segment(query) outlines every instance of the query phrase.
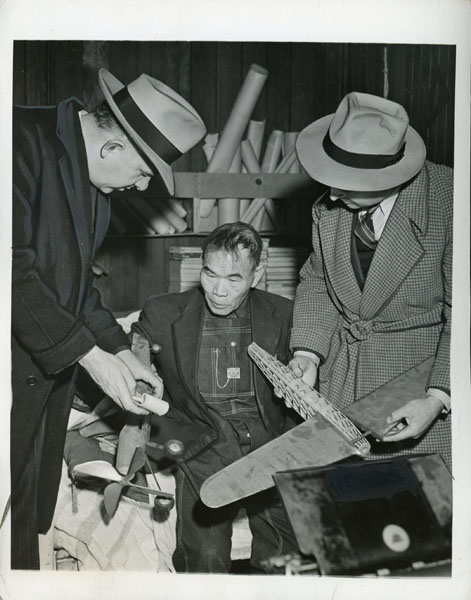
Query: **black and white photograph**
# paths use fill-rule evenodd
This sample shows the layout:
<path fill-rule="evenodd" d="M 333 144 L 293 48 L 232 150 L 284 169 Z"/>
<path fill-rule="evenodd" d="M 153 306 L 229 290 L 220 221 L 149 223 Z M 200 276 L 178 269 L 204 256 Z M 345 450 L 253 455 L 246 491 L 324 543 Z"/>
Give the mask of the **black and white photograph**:
<path fill-rule="evenodd" d="M 357 598 L 469 597 L 470 478 L 469 245 L 470 3 L 449 0 L 426 3 L 350 1 L 224 3 L 177 1 L 173 7 L 143 2 L 94 5 L 87 0 L 82 8 L 44 3 L 0 7 L 6 17 L 0 57 L 9 83 L 0 94 L 2 121 L 2 318 L 2 432 L 0 450 L 0 600 L 31 598 L 205 598 Z"/>

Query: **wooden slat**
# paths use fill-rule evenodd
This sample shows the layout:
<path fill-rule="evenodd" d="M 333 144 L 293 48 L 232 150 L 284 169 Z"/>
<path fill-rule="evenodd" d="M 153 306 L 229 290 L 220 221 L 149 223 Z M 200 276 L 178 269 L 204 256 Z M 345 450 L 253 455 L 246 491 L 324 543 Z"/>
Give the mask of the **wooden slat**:
<path fill-rule="evenodd" d="M 175 198 L 191 198 L 195 197 L 206 198 L 227 198 L 236 197 L 253 198 L 260 197 L 297 199 L 310 198 L 319 190 L 319 185 L 306 174 L 257 174 L 221 173 L 191 173 L 175 172 L 174 176 L 175 180 Z M 168 196 L 168 192 L 160 188 L 140 192 L 141 197 L 161 197 Z M 119 197 L 126 197 L 126 192 L 115 195 Z"/>

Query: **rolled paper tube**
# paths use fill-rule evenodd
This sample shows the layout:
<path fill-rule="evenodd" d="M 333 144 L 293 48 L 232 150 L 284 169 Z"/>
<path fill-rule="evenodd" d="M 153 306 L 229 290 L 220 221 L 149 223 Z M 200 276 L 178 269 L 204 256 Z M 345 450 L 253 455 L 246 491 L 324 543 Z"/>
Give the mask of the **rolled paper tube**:
<path fill-rule="evenodd" d="M 145 393 L 140 396 L 133 396 L 134 402 L 141 408 L 143 408 L 159 416 L 163 416 L 168 412 L 169 408 L 169 404 L 165 401 L 150 394 Z"/>
<path fill-rule="evenodd" d="M 261 153 L 262 144 L 265 130 L 265 120 L 261 121 L 250 120 L 248 125 L 246 138 L 251 144 L 255 154 L 257 160 L 259 160 Z"/>
<path fill-rule="evenodd" d="M 241 212 L 242 217 L 240 218 L 245 222 L 251 222 L 256 216 L 261 208 L 265 206 L 275 229 L 276 219 L 276 213 L 273 201 L 272 199 L 255 199 L 245 208 L 245 212 Z M 260 173 L 260 167 L 251 144 L 249 140 L 244 140 L 241 144 L 241 151 L 243 160 L 248 172 L 253 173 Z"/>
<path fill-rule="evenodd" d="M 156 208 L 169 223 L 174 227 L 176 232 L 181 233 L 187 229 L 188 225 L 186 221 L 176 214 L 168 204 L 164 202 L 152 202 L 152 206 Z"/>
<path fill-rule="evenodd" d="M 262 121 L 250 120 L 247 130 L 246 140 L 251 144 L 257 163 L 260 156 L 266 124 L 265 120 Z M 250 204 L 250 199 L 240 199 L 240 209 L 239 211 L 241 216 L 244 214 Z M 260 172 L 260 167 L 253 171 L 248 170 L 243 160 L 242 172 Z M 242 141 L 241 145 L 245 143 Z"/>
<path fill-rule="evenodd" d="M 241 155 L 243 163 L 249 173 L 260 173 L 261 169 L 259 163 L 252 145 L 249 140 L 245 140 L 241 142 Z"/>
<path fill-rule="evenodd" d="M 205 136 L 205 141 L 203 147 L 203 151 L 205 155 L 206 159 L 209 164 L 216 148 L 218 143 L 219 137 L 219 133 L 210 133 Z"/>
<path fill-rule="evenodd" d="M 284 144 L 285 154 L 287 154 L 291 149 L 295 147 L 296 142 L 299 132 L 285 132 L 284 137 Z M 296 159 L 290 168 L 288 172 L 291 173 L 300 173 L 301 169 L 300 168 L 300 164 L 297 158 Z"/>
<path fill-rule="evenodd" d="M 246 223 L 251 224 L 261 208 L 265 206 L 267 199 L 265 198 L 257 198 L 253 200 L 248 208 L 242 216 L 241 220 Z M 296 156 L 294 147 L 283 159 L 276 169 L 274 173 L 287 173 L 292 164 L 296 160 Z"/>
<path fill-rule="evenodd" d="M 183 206 L 180 201 L 174 198 L 165 198 L 164 201 L 177 215 L 183 219 L 187 216 L 187 211 Z"/>
<path fill-rule="evenodd" d="M 235 101 L 228 119 L 219 139 L 219 142 L 208 166 L 207 172 L 211 173 L 218 172 L 227 172 L 244 133 L 264 85 L 269 71 L 258 65 L 252 64 Z M 207 217 L 215 203 L 215 199 L 202 199 L 200 210 L 203 217 Z"/>
<path fill-rule="evenodd" d="M 210 133 L 205 136 L 205 141 L 203 147 L 203 151 L 208 164 L 208 166 L 217 146 L 219 138 L 219 133 Z M 206 209 L 201 210 L 201 206 L 205 207 L 206 204 L 209 209 L 209 212 L 211 212 L 213 206 L 210 205 L 214 202 L 212 200 L 204 199 L 198 199 L 198 206 L 199 204 L 198 214 L 203 217 L 203 213 Z"/>
<path fill-rule="evenodd" d="M 287 173 L 293 164 L 297 159 L 294 147 L 285 155 L 280 164 L 279 164 L 274 173 L 282 174 L 283 173 Z"/>
<path fill-rule="evenodd" d="M 246 223 L 252 223 L 252 222 L 260 210 L 265 206 L 266 198 L 254 198 L 248 208 L 242 216 L 241 220 Z"/>
<path fill-rule="evenodd" d="M 218 200 L 218 226 L 227 223 L 232 223 L 239 220 L 239 214 L 240 200 L 237 198 L 222 198 Z M 239 173 L 241 169 L 241 151 L 239 146 L 230 165 L 229 172 L 232 173 Z"/>
<path fill-rule="evenodd" d="M 242 198 L 244 199 L 240 199 L 239 208 L 239 220 L 244 213 L 245 213 L 248 208 L 250 204 L 250 199 Z"/>
<path fill-rule="evenodd" d="M 266 69 L 256 64 L 252 64 L 235 101 L 228 119 L 219 139 L 219 142 L 208 166 L 207 172 L 224 172 L 228 170 L 238 146 L 239 146 L 253 110 L 257 102 L 266 80 L 268 73 Z"/>
<path fill-rule="evenodd" d="M 255 230 L 260 232 L 262 227 L 262 223 L 266 212 L 263 205 L 254 218 L 251 223 Z"/>
<path fill-rule="evenodd" d="M 175 229 L 163 215 L 159 209 L 150 205 L 145 198 L 134 199 L 132 204 L 134 208 L 150 225 L 159 235 L 170 235 L 175 233 Z"/>
<path fill-rule="evenodd" d="M 283 143 L 283 132 L 279 130 L 274 130 L 270 135 L 262 162 L 262 172 L 269 173 L 273 173 L 280 160 Z"/>

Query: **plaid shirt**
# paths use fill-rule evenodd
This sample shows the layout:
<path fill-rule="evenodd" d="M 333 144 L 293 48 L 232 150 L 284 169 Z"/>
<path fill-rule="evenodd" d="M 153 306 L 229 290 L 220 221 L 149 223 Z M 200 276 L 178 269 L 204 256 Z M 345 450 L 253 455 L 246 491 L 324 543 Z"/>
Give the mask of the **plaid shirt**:
<path fill-rule="evenodd" d="M 251 319 L 246 300 L 237 311 L 228 317 L 216 317 L 206 310 L 203 325 L 199 356 L 197 376 L 199 391 L 209 409 L 215 411 L 219 416 L 228 420 L 237 433 L 242 450 L 247 452 L 266 443 L 270 439 L 260 417 L 255 395 L 253 368 L 247 349 L 252 340 L 252 332 Z"/>

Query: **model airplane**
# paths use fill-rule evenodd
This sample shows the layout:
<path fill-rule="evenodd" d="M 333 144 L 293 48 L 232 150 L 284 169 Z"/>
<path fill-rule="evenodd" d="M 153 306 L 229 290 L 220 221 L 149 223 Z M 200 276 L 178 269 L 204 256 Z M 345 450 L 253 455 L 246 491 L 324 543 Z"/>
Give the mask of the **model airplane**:
<path fill-rule="evenodd" d="M 141 445 L 136 450 L 127 475 L 123 475 L 114 467 L 109 463 L 103 460 L 89 461 L 76 466 L 73 470 L 73 476 L 82 475 L 95 477 L 109 482 L 104 490 L 104 504 L 106 512 L 110 518 L 113 517 L 118 506 L 121 495 L 125 488 L 132 488 L 137 491 L 147 494 L 155 496 L 154 505 L 157 509 L 169 511 L 174 507 L 174 499 L 173 495 L 161 490 L 154 475 L 154 481 L 157 489 L 139 485 L 132 482 L 137 472 L 145 466 L 146 462 L 145 450 Z"/>
<path fill-rule="evenodd" d="M 184 445 L 178 440 L 169 440 L 163 445 L 150 441 L 150 413 L 143 415 L 128 413 L 126 419 L 126 423 L 120 432 L 117 449 L 115 467 L 103 460 L 90 461 L 74 466 L 73 475 L 83 475 L 96 477 L 109 482 L 104 491 L 104 501 L 105 509 L 110 518 L 115 514 L 122 493 L 125 488 L 129 488 L 155 496 L 154 506 L 159 509 L 169 511 L 174 505 L 174 498 L 172 494 L 161 491 L 160 487 L 145 453 L 148 447 L 156 448 L 163 451 L 170 458 L 175 460 L 184 452 Z M 136 388 L 136 397 L 142 407 L 147 408 L 149 402 L 153 403 L 149 407 L 157 414 L 162 415 L 166 413 L 169 405 L 164 401 L 151 396 L 147 401 L 143 400 L 147 394 L 152 392 L 147 384 L 138 381 Z M 150 367 L 151 362 L 149 344 L 141 335 L 133 334 L 132 350 L 144 364 Z M 132 482 L 138 472 L 146 466 L 153 477 L 156 489 L 136 484 Z"/>
<path fill-rule="evenodd" d="M 249 355 L 262 372 L 273 385 L 278 394 L 283 396 L 287 405 L 297 411 L 306 421 L 209 477 L 203 484 L 200 491 L 201 500 L 207 505 L 214 508 L 222 506 L 274 486 L 272 475 L 279 471 L 327 465 L 354 455 L 364 457 L 370 451 L 370 446 L 365 437 L 345 415 L 335 408 L 317 392 L 308 386 L 287 367 L 253 342 L 248 349 Z"/>

